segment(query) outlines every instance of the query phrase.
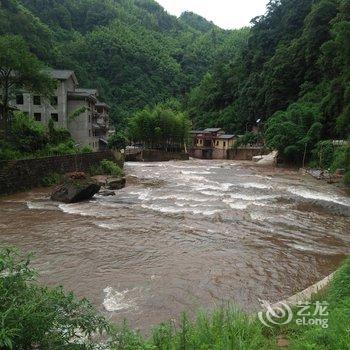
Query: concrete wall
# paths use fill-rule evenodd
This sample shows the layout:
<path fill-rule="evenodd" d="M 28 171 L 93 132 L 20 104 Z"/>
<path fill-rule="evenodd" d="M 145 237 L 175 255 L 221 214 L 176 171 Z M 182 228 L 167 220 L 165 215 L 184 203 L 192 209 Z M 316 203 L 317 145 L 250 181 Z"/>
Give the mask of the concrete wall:
<path fill-rule="evenodd" d="M 236 140 L 234 139 L 215 139 L 213 143 L 214 143 L 214 148 L 216 149 L 227 150 L 229 149 L 235 144 Z"/>
<path fill-rule="evenodd" d="M 263 154 L 266 154 L 266 152 L 264 153 L 262 148 L 258 147 L 249 147 L 245 148 L 241 148 L 233 149 L 228 150 L 227 155 L 227 159 L 238 160 L 252 160 L 253 157 L 256 156 Z"/>
<path fill-rule="evenodd" d="M 88 171 L 91 166 L 98 165 L 101 160 L 106 159 L 114 161 L 120 166 L 123 166 L 124 160 L 121 156 L 118 160 L 111 151 L 105 151 L 101 152 L 97 152 L 87 154 L 60 156 L 48 157 L 36 159 L 5 161 L 0 162 L 0 195 L 13 193 L 23 191 L 32 188 L 40 186 L 44 177 L 54 173 L 63 174 L 76 171 Z"/>
<path fill-rule="evenodd" d="M 189 160 L 189 156 L 187 153 L 183 152 L 168 152 L 160 150 L 155 150 L 149 149 L 151 150 L 143 150 L 142 153 L 128 156 L 126 158 L 127 161 L 136 161 L 153 162 L 157 162 L 175 160 Z"/>
<path fill-rule="evenodd" d="M 89 105 L 88 101 L 84 100 L 68 100 L 68 115 L 70 115 L 80 108 L 84 107 L 88 109 L 79 115 L 69 122 L 69 130 L 75 142 L 81 146 L 90 146 L 96 151 L 99 147 L 98 138 L 93 136 L 92 119 L 93 121 L 92 113 L 89 109 Z"/>
<path fill-rule="evenodd" d="M 228 152 L 226 148 L 221 148 L 223 149 L 218 148 L 214 148 L 212 154 L 212 159 L 227 159 L 227 152 Z"/>
<path fill-rule="evenodd" d="M 227 154 L 228 150 L 227 149 L 213 148 L 209 149 L 195 148 L 191 148 L 189 152 L 190 156 L 195 158 L 204 159 L 227 159 Z"/>
<path fill-rule="evenodd" d="M 23 93 L 23 104 L 16 104 L 16 100 L 11 101 L 11 105 L 14 106 L 21 111 L 28 113 L 29 116 L 34 117 L 35 113 L 41 113 L 41 123 L 47 125 L 52 116 L 53 113 L 58 114 L 58 122 L 54 123 L 58 126 L 66 128 L 68 127 L 68 121 L 67 96 L 67 92 L 74 88 L 74 83 L 71 77 L 67 80 L 63 81 L 57 81 L 57 87 L 53 95 L 57 97 L 57 105 L 52 105 L 50 100 L 46 99 L 41 96 L 41 105 L 34 105 L 34 94 L 27 93 Z"/>

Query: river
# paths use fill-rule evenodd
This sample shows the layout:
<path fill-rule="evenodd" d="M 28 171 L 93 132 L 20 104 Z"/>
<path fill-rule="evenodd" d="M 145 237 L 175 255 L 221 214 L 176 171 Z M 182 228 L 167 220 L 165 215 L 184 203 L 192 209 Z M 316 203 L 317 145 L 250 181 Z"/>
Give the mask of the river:
<path fill-rule="evenodd" d="M 350 199 L 335 187 L 301 175 L 294 171 L 261 169 L 244 162 L 192 160 L 185 162 L 147 163 L 127 163 L 125 167 L 129 184 L 114 197 L 97 196 L 90 202 L 75 204 L 60 204 L 49 201 L 47 190 L 36 190 L 0 198 L 0 241 L 6 244 L 15 244 L 25 251 L 35 252 L 34 266 L 40 271 L 40 282 L 53 286 L 62 285 L 82 297 L 86 297 L 112 321 L 117 322 L 127 319 L 132 326 L 146 332 L 154 325 L 170 319 L 178 319 L 183 310 L 194 315 L 200 308 L 209 309 L 229 302 L 249 312 L 259 308 L 259 299 L 275 302 L 303 289 L 333 272 L 350 252 Z"/>

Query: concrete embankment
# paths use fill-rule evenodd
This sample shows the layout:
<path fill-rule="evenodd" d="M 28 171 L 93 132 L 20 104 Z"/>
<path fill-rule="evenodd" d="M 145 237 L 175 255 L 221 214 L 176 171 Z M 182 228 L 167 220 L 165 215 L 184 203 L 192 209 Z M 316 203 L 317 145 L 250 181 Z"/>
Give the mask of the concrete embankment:
<path fill-rule="evenodd" d="M 185 152 L 173 152 L 161 150 L 150 149 L 146 149 L 144 150 L 140 150 L 139 152 L 135 152 L 130 154 L 126 153 L 126 161 L 132 161 L 153 162 L 158 162 L 176 160 L 189 160 L 189 155 Z"/>
<path fill-rule="evenodd" d="M 34 159 L 29 159 L 5 161 L 0 162 L 0 195 L 14 193 L 41 186 L 44 178 L 53 174 L 62 174 L 79 171 L 88 172 L 90 167 L 98 165 L 102 159 L 106 159 L 116 162 L 119 166 L 123 167 L 124 159 L 119 152 L 114 152 L 106 150 L 106 151 L 83 154 L 59 156 L 46 157 Z"/>
<path fill-rule="evenodd" d="M 332 280 L 334 276 L 335 272 L 320 281 L 300 292 L 299 292 L 292 296 L 273 305 L 273 308 L 278 306 L 280 304 L 286 304 L 292 307 L 298 305 L 299 302 L 303 302 L 311 300 L 312 297 L 327 287 Z"/>

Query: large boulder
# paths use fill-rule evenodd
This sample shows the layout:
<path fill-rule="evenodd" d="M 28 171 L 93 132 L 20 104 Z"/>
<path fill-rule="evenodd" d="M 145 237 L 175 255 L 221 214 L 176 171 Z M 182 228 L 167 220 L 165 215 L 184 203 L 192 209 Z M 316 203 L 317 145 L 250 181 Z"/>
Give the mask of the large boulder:
<path fill-rule="evenodd" d="M 91 199 L 96 193 L 98 193 L 101 187 L 95 180 L 87 176 L 83 173 L 74 173 L 66 176 L 61 184 L 54 189 L 51 195 L 51 199 L 55 201 L 66 203 L 75 203 Z"/>
<path fill-rule="evenodd" d="M 109 177 L 107 180 L 106 187 L 107 189 L 112 190 L 118 190 L 124 188 L 126 184 L 126 178 L 124 177 Z"/>

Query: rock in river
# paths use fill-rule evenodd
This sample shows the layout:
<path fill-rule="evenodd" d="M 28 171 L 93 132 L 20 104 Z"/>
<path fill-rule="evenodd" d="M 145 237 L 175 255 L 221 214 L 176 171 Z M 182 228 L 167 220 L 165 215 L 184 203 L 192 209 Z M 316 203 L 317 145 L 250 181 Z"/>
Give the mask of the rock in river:
<path fill-rule="evenodd" d="M 101 187 L 97 182 L 84 174 L 80 173 L 76 177 L 76 173 L 67 175 L 62 183 L 54 189 L 51 195 L 51 200 L 67 203 L 74 203 L 83 201 L 91 199 L 96 193 L 98 193 Z"/>
<path fill-rule="evenodd" d="M 112 190 L 117 190 L 121 189 L 125 187 L 126 181 L 125 177 L 120 178 L 118 177 L 107 178 L 107 186 L 106 184 L 107 189 Z"/>

